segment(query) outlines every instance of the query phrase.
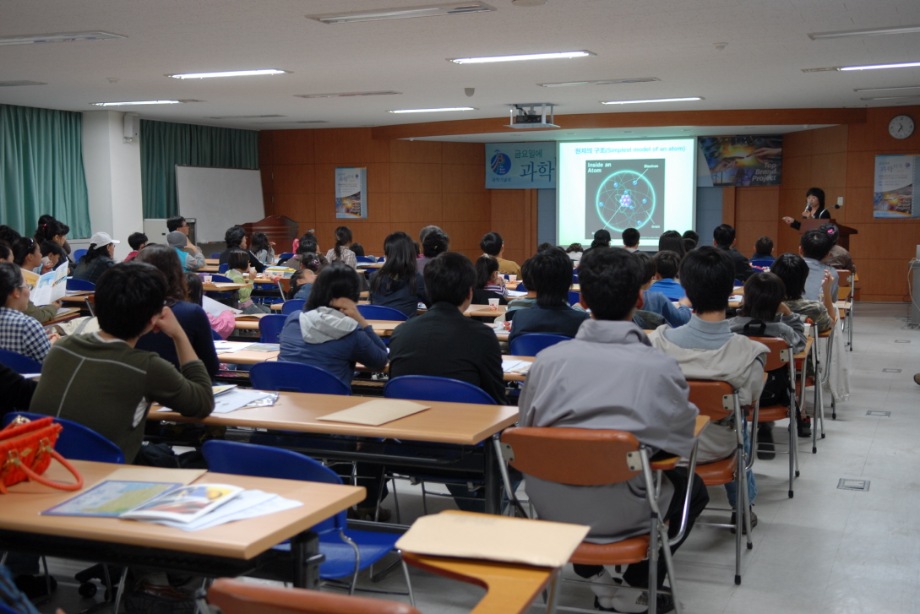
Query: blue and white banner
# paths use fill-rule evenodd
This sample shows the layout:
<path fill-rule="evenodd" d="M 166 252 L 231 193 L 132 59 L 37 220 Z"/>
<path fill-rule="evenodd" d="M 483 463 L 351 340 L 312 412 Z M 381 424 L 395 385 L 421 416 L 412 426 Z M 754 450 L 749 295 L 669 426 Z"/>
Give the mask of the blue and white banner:
<path fill-rule="evenodd" d="M 555 188 L 557 171 L 556 146 L 554 142 L 526 143 L 485 143 L 485 188 L 490 189 Z"/>

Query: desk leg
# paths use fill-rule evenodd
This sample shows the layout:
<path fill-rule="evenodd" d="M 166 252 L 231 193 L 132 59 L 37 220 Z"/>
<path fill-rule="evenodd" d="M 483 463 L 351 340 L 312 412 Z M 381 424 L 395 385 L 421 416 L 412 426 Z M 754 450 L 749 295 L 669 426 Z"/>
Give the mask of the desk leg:
<path fill-rule="evenodd" d="M 501 513 L 501 506 L 502 488 L 501 481 L 496 463 L 500 462 L 500 458 L 496 458 L 494 446 L 491 440 L 483 441 L 484 483 L 484 505 L 485 513 L 497 515 Z M 493 437 L 498 437 L 498 435 L 493 435 Z"/>
<path fill-rule="evenodd" d="M 319 542 L 318 537 L 313 531 L 305 531 L 295 536 L 291 541 L 291 548 L 293 569 L 294 587 L 303 588 L 317 589 L 319 585 L 319 566 L 324 557 L 319 551 Z"/>

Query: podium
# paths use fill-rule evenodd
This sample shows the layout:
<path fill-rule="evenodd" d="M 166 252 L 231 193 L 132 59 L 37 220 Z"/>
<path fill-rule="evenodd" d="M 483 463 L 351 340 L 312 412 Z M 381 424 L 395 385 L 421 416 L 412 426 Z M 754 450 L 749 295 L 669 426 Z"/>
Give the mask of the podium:
<path fill-rule="evenodd" d="M 817 229 L 826 224 L 833 224 L 838 227 L 839 232 L 837 244 L 849 251 L 849 237 L 858 233 L 857 229 L 839 224 L 833 219 L 802 219 L 800 223 L 799 233 L 801 234 L 807 231 Z"/>

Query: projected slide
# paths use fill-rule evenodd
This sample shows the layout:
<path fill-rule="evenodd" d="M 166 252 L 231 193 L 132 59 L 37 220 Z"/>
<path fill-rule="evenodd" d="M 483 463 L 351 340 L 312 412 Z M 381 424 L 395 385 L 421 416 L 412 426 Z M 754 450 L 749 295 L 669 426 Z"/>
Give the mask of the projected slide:
<path fill-rule="evenodd" d="M 589 245 L 595 232 L 603 228 L 610 232 L 616 245 L 623 230 L 630 227 L 638 229 L 641 235 L 640 247 L 657 248 L 658 238 L 665 230 L 683 231 L 693 228 L 695 217 L 695 186 L 696 142 L 691 138 L 594 142 L 560 142 L 558 153 L 559 168 L 557 192 L 557 243 L 564 245 L 576 242 Z"/>
<path fill-rule="evenodd" d="M 651 160 L 621 160 L 615 161 L 595 160 L 586 162 L 585 177 L 586 193 L 585 236 L 591 236 L 599 228 L 606 228 L 612 233 L 620 233 L 627 228 L 633 227 L 641 231 L 648 226 L 660 235 L 662 219 L 665 159 Z"/>

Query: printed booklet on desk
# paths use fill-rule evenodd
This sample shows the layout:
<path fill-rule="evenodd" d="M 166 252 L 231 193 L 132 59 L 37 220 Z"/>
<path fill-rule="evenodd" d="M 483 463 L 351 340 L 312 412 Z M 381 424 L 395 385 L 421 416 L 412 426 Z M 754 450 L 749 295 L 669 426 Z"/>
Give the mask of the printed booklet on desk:
<path fill-rule="evenodd" d="M 244 489 L 239 487 L 225 484 L 192 484 L 170 490 L 121 515 L 121 518 L 157 521 L 166 520 L 185 523 L 193 521 L 211 512 L 241 493 Z"/>
<path fill-rule="evenodd" d="M 56 506 L 42 512 L 43 515 L 110 517 L 119 517 L 159 495 L 183 485 L 179 483 L 115 480 L 105 480 L 87 491 L 71 498 Z"/>

